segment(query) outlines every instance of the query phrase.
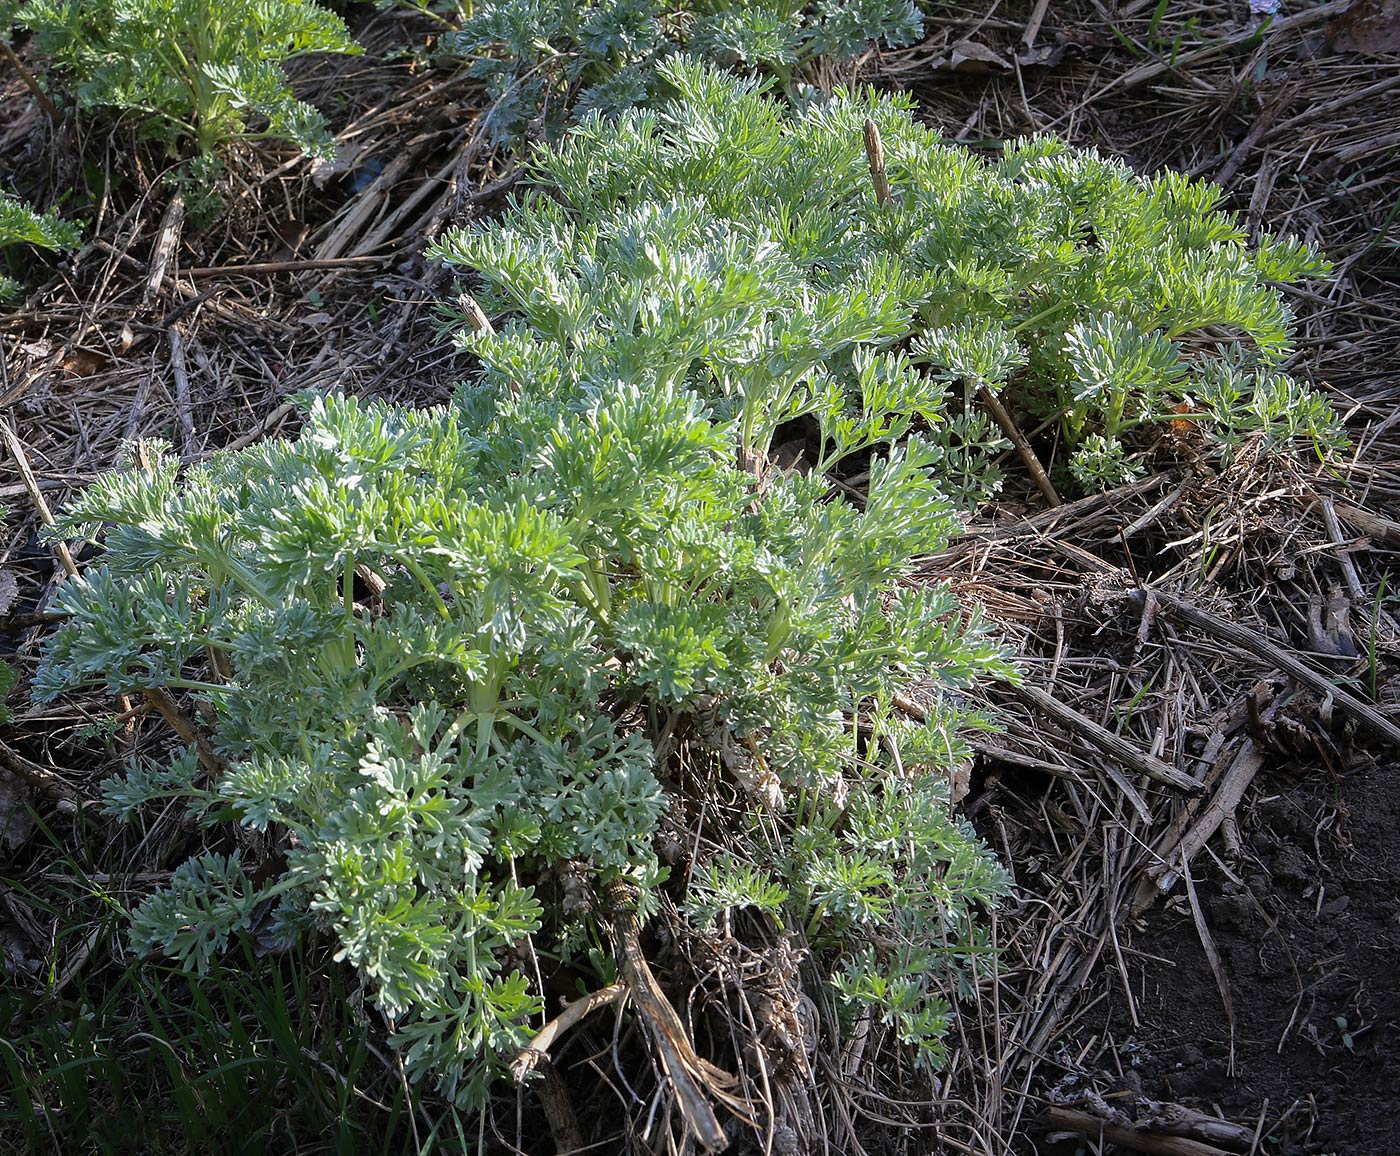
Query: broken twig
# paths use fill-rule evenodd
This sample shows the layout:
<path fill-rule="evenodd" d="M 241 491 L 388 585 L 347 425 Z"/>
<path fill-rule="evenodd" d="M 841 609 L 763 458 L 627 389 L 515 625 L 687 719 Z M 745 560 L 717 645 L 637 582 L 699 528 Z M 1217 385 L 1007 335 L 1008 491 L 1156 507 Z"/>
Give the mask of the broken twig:
<path fill-rule="evenodd" d="M 597 1009 L 615 1003 L 625 995 L 627 990 L 623 984 L 614 984 L 588 994 L 569 1003 L 560 1014 L 550 1021 L 525 1044 L 510 1065 L 512 1076 L 518 1082 L 522 1082 L 526 1075 L 548 1059 L 548 1052 L 558 1037 Z"/>

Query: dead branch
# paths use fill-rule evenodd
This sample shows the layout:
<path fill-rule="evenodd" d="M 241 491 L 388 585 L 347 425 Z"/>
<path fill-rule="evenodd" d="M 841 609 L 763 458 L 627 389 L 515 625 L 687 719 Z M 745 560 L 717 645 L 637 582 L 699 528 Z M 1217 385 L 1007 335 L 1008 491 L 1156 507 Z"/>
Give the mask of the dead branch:
<path fill-rule="evenodd" d="M 1161 1132 L 1150 1126 L 1145 1127 L 1114 1123 L 1078 1109 L 1052 1105 L 1044 1112 L 1043 1119 L 1047 1129 L 1080 1133 L 1101 1143 L 1118 1145 L 1155 1156 L 1231 1156 L 1226 1150 L 1196 1139 Z"/>
<path fill-rule="evenodd" d="M 30 786 L 54 801 L 56 810 L 64 814 L 76 814 L 80 809 L 90 805 L 91 800 L 85 800 L 74 791 L 57 775 L 43 767 L 24 758 L 5 744 L 0 743 L 0 768 L 27 782 Z"/>
<path fill-rule="evenodd" d="M 0 419 L 0 434 L 20 476 L 26 490 L 43 524 L 47 527 L 54 526 L 54 519 L 28 461 L 27 455 L 16 434 L 7 421 Z M 76 564 L 66 543 L 62 541 L 55 541 L 53 548 L 65 572 L 71 577 L 76 576 L 78 572 Z"/>
<path fill-rule="evenodd" d="M 183 741 L 194 748 L 201 763 L 211 775 L 220 776 L 224 769 L 223 760 L 215 753 L 206 735 L 181 710 L 171 694 L 163 686 L 144 690 L 144 697 L 161 715 Z"/>
<path fill-rule="evenodd" d="M 587 1146 L 586 1141 L 566 1085 L 558 1072 L 546 1056 L 539 1065 L 538 1070 L 541 1078 L 535 1083 L 534 1088 L 546 1117 L 557 1152 L 564 1154 L 584 1151 Z"/>
<path fill-rule="evenodd" d="M 387 264 L 390 259 L 389 255 L 358 255 L 321 259 L 308 259 L 243 263 L 230 265 L 192 268 L 183 271 L 183 275 L 190 278 L 233 276 L 257 276 L 281 273 L 291 273 L 361 267 L 378 267 Z"/>
<path fill-rule="evenodd" d="M 1148 877 L 1141 882 L 1133 902 L 1134 914 L 1152 904 L 1158 894 L 1169 892 L 1181 876 L 1179 869 L 1172 863 L 1187 865 L 1229 818 L 1233 816 L 1249 785 L 1264 763 L 1264 756 L 1252 739 L 1245 740 L 1221 778 L 1217 789 L 1192 823 L 1191 818 L 1198 813 L 1194 808 L 1184 813 L 1181 826 L 1174 824 L 1153 849 L 1158 864 L 1148 870 Z"/>
<path fill-rule="evenodd" d="M 1335 513 L 1342 519 L 1374 540 L 1381 542 L 1389 546 L 1400 546 L 1400 522 L 1347 503 L 1334 502 Z"/>
<path fill-rule="evenodd" d="M 171 359 L 171 366 L 175 384 L 175 398 L 180 430 L 180 453 L 183 461 L 191 461 L 196 452 L 195 433 L 187 366 L 182 336 L 178 325 L 171 325 L 167 330 Z"/>
<path fill-rule="evenodd" d="M 0 35 L 0 53 L 12 67 L 33 96 L 53 125 L 58 128 L 62 123 L 62 115 L 52 100 L 39 84 L 29 69 L 13 50 L 9 43 L 6 35 Z"/>

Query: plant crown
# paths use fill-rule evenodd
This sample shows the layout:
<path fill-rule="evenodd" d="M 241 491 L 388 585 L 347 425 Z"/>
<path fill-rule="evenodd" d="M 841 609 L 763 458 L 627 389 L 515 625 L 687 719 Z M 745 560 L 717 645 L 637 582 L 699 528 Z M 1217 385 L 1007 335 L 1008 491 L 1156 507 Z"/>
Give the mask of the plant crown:
<path fill-rule="evenodd" d="M 228 768 L 212 780 L 188 750 L 165 764 L 137 763 L 106 787 L 115 813 L 177 799 L 195 820 L 224 831 L 229 820 L 274 838 L 286 859 L 249 864 L 236 838 L 187 863 L 133 914 L 133 942 L 200 968 L 267 911 L 281 935 L 321 926 L 369 983 L 414 1077 L 431 1072 L 459 1104 L 477 1104 L 544 1007 L 535 969 L 573 968 L 601 984 L 613 978 L 600 916 L 569 898 L 568 880 L 631 883 L 646 915 L 667 891 L 700 925 L 739 907 L 801 939 L 848 1018 L 868 1009 L 925 1064 L 940 1061 L 950 1008 L 942 992 L 963 986 L 988 950 L 973 911 L 1008 891 L 1008 877 L 947 806 L 948 772 L 970 756 L 963 729 L 986 725 L 957 695 L 979 677 L 1010 675 L 1001 647 L 944 587 L 905 585 L 915 556 L 942 547 L 957 523 L 931 472 L 942 451 L 914 433 L 872 455 L 865 510 L 828 496 L 820 476 L 755 475 L 736 462 L 737 411 L 707 404 L 668 366 L 615 358 L 589 377 L 535 355 L 517 398 L 488 374 L 449 407 L 419 412 L 339 397 L 307 399 L 301 436 L 217 456 L 185 473 L 167 453 L 103 477 L 64 515 L 57 532 L 106 540 L 104 561 L 63 586 L 56 603 L 69 619 L 51 638 L 33 692 L 42 699 L 86 685 L 119 692 L 161 686 L 200 696 L 217 715 L 216 749 Z M 667 805 L 705 809 L 722 799 L 726 822 L 712 825 L 722 843 L 684 878 L 669 879 L 654 839 Z M 708 339 L 733 364 L 770 337 L 746 314 Z M 917 726 L 890 710 L 896 690 L 923 687 L 928 718 Z M 381 598 L 356 591 L 361 565 L 388 581 Z M 759 430 L 774 422 L 756 399 L 747 410 Z"/>
<path fill-rule="evenodd" d="M 264 138 L 286 141 L 313 155 L 327 155 L 333 146 L 322 115 L 293 94 L 283 65 L 309 52 L 360 53 L 340 17 L 311 0 L 259 0 L 255 3 L 216 0 L 27 0 L 5 13 L 33 33 L 37 47 L 49 57 L 67 82 L 79 107 L 127 110 L 147 117 L 151 133 L 182 153 L 191 143 L 198 156 L 211 159 L 235 139 Z"/>

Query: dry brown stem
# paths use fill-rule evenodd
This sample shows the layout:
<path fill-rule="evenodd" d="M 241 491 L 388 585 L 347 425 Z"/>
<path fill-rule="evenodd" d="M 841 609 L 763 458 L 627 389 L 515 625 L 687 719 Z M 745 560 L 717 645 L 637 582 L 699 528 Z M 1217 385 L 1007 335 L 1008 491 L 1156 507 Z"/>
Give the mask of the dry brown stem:
<path fill-rule="evenodd" d="M 185 214 L 185 202 L 182 194 L 177 192 L 171 197 L 164 214 L 149 267 L 149 271 L 142 297 L 142 306 L 148 308 L 154 305 L 162 290 L 169 264 L 179 245 Z"/>
<path fill-rule="evenodd" d="M 1003 405 L 993 389 L 985 385 L 979 385 L 976 395 L 1012 443 L 1018 455 L 1050 507 L 1060 507 L 1063 503 L 1044 468 L 1009 412 Z"/>
<path fill-rule="evenodd" d="M 735 1079 L 698 1056 L 675 1010 L 663 994 L 642 951 L 634 900 L 626 884 L 615 879 L 605 887 L 603 896 L 615 944 L 618 968 L 629 999 L 640 1015 L 675 1093 L 676 1103 L 690 1133 L 705 1151 L 718 1152 L 730 1144 L 710 1102 L 714 1099 L 726 1104 L 732 1111 L 747 1116 L 746 1105 L 728 1092 Z"/>
<path fill-rule="evenodd" d="M 30 465 L 24 447 L 7 421 L 0 419 L 0 436 L 3 440 L 24 486 L 43 524 L 51 529 L 55 523 L 51 511 Z M 52 545 L 62 567 L 68 576 L 77 576 L 78 569 L 66 542 L 56 540 Z"/>
<path fill-rule="evenodd" d="M 1150 1127 L 1146 1128 L 1112 1122 L 1078 1109 L 1052 1105 L 1044 1113 L 1044 1121 L 1047 1127 L 1054 1130 L 1080 1133 L 1102 1144 L 1114 1144 L 1154 1156 L 1232 1156 L 1228 1151 L 1199 1140 L 1156 1131 Z"/>
<path fill-rule="evenodd" d="M 14 51 L 8 41 L 8 28 L 4 33 L 0 33 L 0 53 L 14 70 L 49 119 L 53 126 L 57 127 L 62 124 L 62 116 L 55 104 L 39 84 L 27 66 Z"/>
<path fill-rule="evenodd" d="M 175 385 L 175 400 L 180 432 L 180 456 L 185 461 L 193 460 L 197 452 L 194 423 L 191 406 L 191 394 L 183 339 L 178 325 L 172 324 L 167 331 L 171 362 L 171 367 Z"/>
<path fill-rule="evenodd" d="M 886 170 L 883 146 L 878 127 L 873 120 L 867 118 L 864 123 L 864 142 L 877 204 L 884 206 L 890 202 L 892 194 Z"/>
<path fill-rule="evenodd" d="M 374 268 L 384 266 L 390 258 L 384 256 L 363 255 L 318 259 L 309 259 L 241 263 L 221 266 L 191 268 L 183 271 L 185 277 L 195 278 L 234 276 L 263 276 L 272 274 L 355 268 Z"/>
<path fill-rule="evenodd" d="M 538 1063 L 537 1070 L 540 1078 L 534 1085 L 535 1091 L 546 1117 L 555 1146 L 555 1151 L 563 1155 L 584 1151 L 587 1145 L 583 1131 L 579 1123 L 567 1086 L 551 1062 L 546 1057 Z"/>
<path fill-rule="evenodd" d="M 217 778 L 224 770 L 223 761 L 214 751 L 206 735 L 180 708 L 169 691 L 162 687 L 144 689 L 143 695 L 186 744 L 194 747 L 201 763 L 208 772 Z"/>
<path fill-rule="evenodd" d="M 0 743 L 0 767 L 22 779 L 42 794 L 54 800 L 57 811 L 66 814 L 74 814 L 90 802 L 80 796 L 56 774 L 23 757 L 4 743 Z"/>

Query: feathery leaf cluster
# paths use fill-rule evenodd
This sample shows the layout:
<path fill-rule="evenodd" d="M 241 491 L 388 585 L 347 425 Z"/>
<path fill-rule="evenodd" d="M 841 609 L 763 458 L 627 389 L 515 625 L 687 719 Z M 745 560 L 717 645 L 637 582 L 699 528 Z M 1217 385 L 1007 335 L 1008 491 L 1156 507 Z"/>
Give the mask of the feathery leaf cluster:
<path fill-rule="evenodd" d="M 917 43 L 925 33 L 922 12 L 914 0 L 703 0 L 680 7 L 651 0 L 590 0 L 577 5 L 560 0 L 487 0 L 439 44 L 443 53 L 468 59 L 475 73 L 485 81 L 492 101 L 490 129 L 498 139 L 515 143 L 530 131 L 553 137 L 573 114 L 596 110 L 609 114 L 652 101 L 664 91 L 657 64 L 682 51 L 740 73 L 772 75 L 795 93 L 806 70 L 818 58 L 842 61 L 858 55 L 877 42 L 894 48 Z"/>
<path fill-rule="evenodd" d="M 0 191 L 0 248 L 16 244 L 26 244 L 58 252 L 78 247 L 81 239 L 80 228 L 74 223 L 63 219 L 53 212 L 40 213 L 27 203 Z M 18 281 L 6 276 L 0 276 L 0 302 L 11 301 L 23 288 Z"/>
<path fill-rule="evenodd" d="M 792 109 L 765 97 L 766 82 L 736 78 L 684 57 L 670 57 L 656 71 L 673 95 L 654 109 L 588 115 L 557 148 L 536 152 L 535 175 L 548 192 L 525 199 L 505 217 L 450 234 L 436 251 L 486 279 L 485 304 L 516 316 L 498 339 L 474 339 L 495 378 L 627 374 L 640 364 L 695 390 L 722 415 L 738 418 L 743 450 L 762 454 L 776 424 L 809 413 L 822 424 L 821 471 L 882 435 L 932 424 L 945 478 L 970 500 L 994 480 L 978 462 L 1000 443 L 968 403 L 980 386 L 1008 395 L 1023 412 L 1057 425 L 1075 485 L 1110 486 L 1133 474 L 1133 432 L 1187 414 L 1224 450 L 1252 431 L 1329 446 L 1338 435 L 1327 401 L 1286 375 L 1294 322 L 1276 284 L 1324 274 L 1329 267 L 1308 245 L 1266 236 L 1252 246 L 1234 217 L 1219 210 L 1220 189 L 1172 173 L 1142 179 L 1120 162 L 1042 138 L 1014 142 L 988 161 L 916 122 L 909 100 L 864 92 Z M 861 131 L 867 117 L 879 127 L 895 197 L 881 206 L 871 187 Z"/>
<path fill-rule="evenodd" d="M 247 4 L 218 0 L 25 0 L 13 14 L 14 21 L 33 32 L 36 45 L 53 62 L 80 107 L 126 110 L 145 117 L 149 131 L 173 150 L 211 158 L 235 139 L 262 138 L 286 141 L 313 155 L 324 155 L 332 145 L 321 113 L 294 96 L 283 66 L 288 60 L 313 52 L 360 53 L 340 17 L 311 0 L 263 0 Z"/>

